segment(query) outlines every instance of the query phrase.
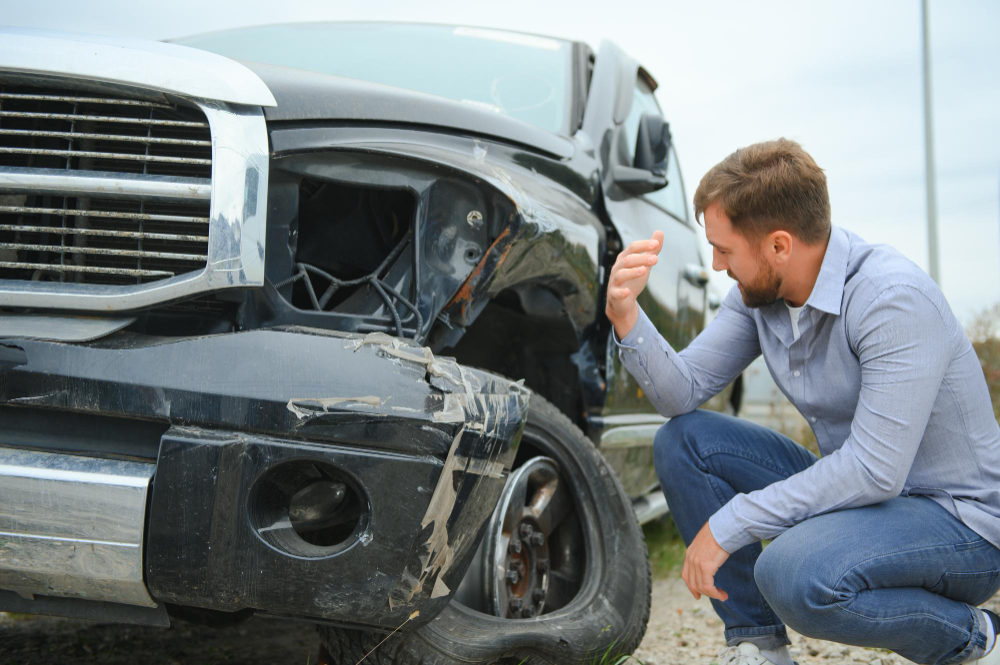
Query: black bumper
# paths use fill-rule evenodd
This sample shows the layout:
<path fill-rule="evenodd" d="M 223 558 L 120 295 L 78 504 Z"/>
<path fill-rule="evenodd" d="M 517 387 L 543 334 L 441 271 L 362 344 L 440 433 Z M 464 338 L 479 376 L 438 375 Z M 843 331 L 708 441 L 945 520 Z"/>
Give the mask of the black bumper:
<path fill-rule="evenodd" d="M 463 576 L 502 487 L 525 422 L 528 392 L 510 381 L 456 364 L 408 342 L 376 333 L 365 336 L 289 328 L 173 340 L 118 334 L 88 345 L 4 340 L 8 360 L 0 370 L 0 404 L 49 413 L 54 421 L 73 412 L 159 423 L 163 426 L 147 518 L 145 574 L 150 593 L 157 601 L 229 611 L 251 608 L 273 614 L 394 628 L 419 609 L 417 623 L 431 619 L 447 602 Z M 350 536 L 330 549 L 288 546 L 295 537 L 276 515 L 274 493 L 258 491 L 279 468 L 306 464 L 329 470 L 350 487 L 359 500 L 360 516 Z M 72 448 L 53 440 L 52 448 Z"/>

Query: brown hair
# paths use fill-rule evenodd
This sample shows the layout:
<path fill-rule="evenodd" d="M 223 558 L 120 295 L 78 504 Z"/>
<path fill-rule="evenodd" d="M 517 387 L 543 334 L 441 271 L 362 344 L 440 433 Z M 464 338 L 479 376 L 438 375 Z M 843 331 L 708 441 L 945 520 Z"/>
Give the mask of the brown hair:
<path fill-rule="evenodd" d="M 749 239 L 759 239 L 776 230 L 786 230 L 805 243 L 811 245 L 827 241 L 831 227 L 830 205 L 825 175 L 808 153 L 795 141 L 779 138 L 738 149 L 708 171 L 702 179 L 694 195 L 695 217 L 699 219 L 710 204 L 718 202 L 735 229 Z"/>

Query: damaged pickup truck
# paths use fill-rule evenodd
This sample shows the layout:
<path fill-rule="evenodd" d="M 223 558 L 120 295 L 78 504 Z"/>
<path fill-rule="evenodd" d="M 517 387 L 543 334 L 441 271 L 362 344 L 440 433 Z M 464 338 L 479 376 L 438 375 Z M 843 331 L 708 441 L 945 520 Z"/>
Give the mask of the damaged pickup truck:
<path fill-rule="evenodd" d="M 391 24 L 308 24 L 247 28 L 160 43 L 15 29 L 0 32 L 0 610 L 168 626 L 171 617 L 228 623 L 258 613 L 319 623 L 328 662 L 354 662 L 401 626 L 368 660 L 381 663 L 580 662 L 609 648 L 629 654 L 642 638 L 649 613 L 650 576 L 640 523 L 665 512 L 651 460 L 652 437 L 663 422 L 619 363 L 603 308 L 608 269 L 623 246 L 662 228 L 667 244 L 641 303 L 673 345 L 683 348 L 705 324 L 706 282 L 667 125 L 653 96 L 656 80 L 616 46 L 604 42 L 597 56 L 583 43 L 478 28 Z"/>

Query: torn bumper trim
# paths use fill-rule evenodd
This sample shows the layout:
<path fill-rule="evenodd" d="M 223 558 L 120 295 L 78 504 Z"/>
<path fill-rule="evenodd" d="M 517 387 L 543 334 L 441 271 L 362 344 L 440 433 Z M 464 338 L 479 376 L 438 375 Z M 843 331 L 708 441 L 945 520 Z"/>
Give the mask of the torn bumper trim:
<path fill-rule="evenodd" d="M 24 351 L 24 363 L 1 371 L 0 404 L 161 420 L 170 426 L 160 441 L 146 528 L 146 584 L 155 601 L 230 611 L 252 608 L 274 614 L 394 628 L 419 608 L 417 624 L 430 619 L 447 603 L 467 567 L 501 490 L 524 426 L 530 393 L 517 383 L 460 365 L 407 341 L 376 333 L 365 336 L 296 329 L 259 331 L 162 342 L 120 334 L 89 345 L 25 340 L 11 342 Z M 291 509 L 274 505 L 274 486 L 294 484 L 316 469 L 344 482 L 355 499 L 356 527 L 331 548 L 310 542 L 298 548 L 262 532 L 261 512 Z M 307 472 L 277 473 L 282 465 Z M 288 497 L 300 488 L 282 487 Z M 287 539 L 298 533 L 285 527 Z"/>

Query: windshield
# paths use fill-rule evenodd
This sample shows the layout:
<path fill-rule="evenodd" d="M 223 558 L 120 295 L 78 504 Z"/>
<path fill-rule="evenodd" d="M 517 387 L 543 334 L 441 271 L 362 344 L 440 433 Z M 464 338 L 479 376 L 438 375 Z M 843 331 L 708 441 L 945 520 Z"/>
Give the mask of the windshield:
<path fill-rule="evenodd" d="M 296 68 L 374 82 L 429 93 L 504 114 L 552 132 L 567 132 L 571 91 L 571 42 L 524 34 L 477 28 L 429 25 L 342 23 L 258 26 L 175 39 L 170 41 L 237 59 Z"/>

